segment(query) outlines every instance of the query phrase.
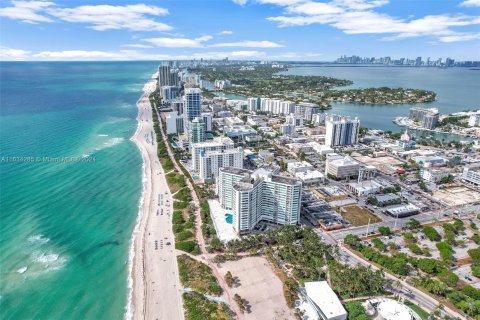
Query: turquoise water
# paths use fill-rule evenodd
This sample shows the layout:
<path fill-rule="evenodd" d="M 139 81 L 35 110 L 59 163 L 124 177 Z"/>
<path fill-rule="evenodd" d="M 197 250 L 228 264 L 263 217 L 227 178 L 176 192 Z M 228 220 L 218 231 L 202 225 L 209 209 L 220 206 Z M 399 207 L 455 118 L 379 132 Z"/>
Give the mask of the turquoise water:
<path fill-rule="evenodd" d="M 141 157 L 135 145 L 129 140 L 136 128 L 136 100 L 140 97 L 143 85 L 155 70 L 156 62 L 7 63 L 1 62 L 0 67 L 0 209 L 0 319 L 122 319 L 127 300 L 128 256 L 130 240 L 136 217 L 141 189 Z"/>
<path fill-rule="evenodd" d="M 468 109 L 480 109 L 480 71 L 466 68 L 450 68 L 446 69 L 434 68 L 386 67 L 318 66 L 304 66 L 291 68 L 285 73 L 295 75 L 320 75 L 352 80 L 354 82 L 352 86 L 345 88 L 358 88 L 387 86 L 394 87 L 415 88 L 431 90 L 437 93 L 437 100 L 431 103 L 423 104 L 416 104 L 416 106 L 437 107 L 441 113 L 453 113 Z M 379 129 L 397 131 L 401 129 L 391 121 L 398 116 L 408 116 L 411 105 L 407 104 L 393 105 L 366 105 L 350 103 L 332 103 L 332 110 L 327 111 L 343 115 L 360 118 L 362 126 Z"/>
<path fill-rule="evenodd" d="M 233 215 L 231 214 L 225 214 L 226 222 L 230 224 L 233 224 Z"/>

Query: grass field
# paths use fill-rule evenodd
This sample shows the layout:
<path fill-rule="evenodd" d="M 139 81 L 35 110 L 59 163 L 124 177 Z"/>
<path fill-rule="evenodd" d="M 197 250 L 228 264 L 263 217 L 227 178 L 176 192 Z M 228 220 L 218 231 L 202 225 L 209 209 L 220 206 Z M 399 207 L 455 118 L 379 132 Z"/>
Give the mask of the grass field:
<path fill-rule="evenodd" d="M 219 296 L 222 292 L 221 288 L 218 283 L 209 266 L 201 262 L 195 260 L 184 254 L 177 257 L 180 277 L 180 279 L 184 287 L 189 288 L 203 294 L 207 294 Z"/>
<path fill-rule="evenodd" d="M 360 226 L 367 225 L 370 218 L 370 223 L 376 223 L 382 220 L 376 216 L 365 209 L 361 208 L 355 204 L 350 206 L 342 207 L 340 210 L 340 215 L 348 221 L 354 226 Z"/>
<path fill-rule="evenodd" d="M 184 293 L 183 296 L 185 312 L 185 320 L 227 320 L 231 319 L 228 308 L 224 303 L 218 303 L 208 300 L 200 294 L 196 292 L 190 292 L 188 293 Z"/>

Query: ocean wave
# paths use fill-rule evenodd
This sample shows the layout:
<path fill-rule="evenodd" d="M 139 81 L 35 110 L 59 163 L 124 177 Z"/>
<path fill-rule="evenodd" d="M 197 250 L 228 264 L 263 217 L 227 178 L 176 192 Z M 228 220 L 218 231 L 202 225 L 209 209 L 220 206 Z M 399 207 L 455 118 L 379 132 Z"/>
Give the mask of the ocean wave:
<path fill-rule="evenodd" d="M 16 270 L 17 273 L 21 274 L 25 273 L 28 269 L 28 267 L 22 267 Z"/>
<path fill-rule="evenodd" d="M 66 258 L 61 256 L 58 254 L 50 252 L 34 251 L 31 256 L 32 262 L 38 266 L 43 267 L 44 271 L 49 271 L 58 270 L 62 268 L 65 264 L 67 260 Z"/>
<path fill-rule="evenodd" d="M 99 134 L 96 136 L 103 137 L 108 137 L 108 134 Z"/>
<path fill-rule="evenodd" d="M 33 244 L 44 244 L 50 241 L 50 239 L 45 237 L 41 234 L 37 234 L 37 235 L 30 236 L 28 239 L 29 242 Z"/>
<path fill-rule="evenodd" d="M 119 137 L 114 137 L 116 138 L 112 138 L 107 141 L 103 143 L 103 145 L 98 147 L 93 150 L 97 151 L 101 151 L 100 150 L 112 147 L 124 141 L 126 139 Z"/>

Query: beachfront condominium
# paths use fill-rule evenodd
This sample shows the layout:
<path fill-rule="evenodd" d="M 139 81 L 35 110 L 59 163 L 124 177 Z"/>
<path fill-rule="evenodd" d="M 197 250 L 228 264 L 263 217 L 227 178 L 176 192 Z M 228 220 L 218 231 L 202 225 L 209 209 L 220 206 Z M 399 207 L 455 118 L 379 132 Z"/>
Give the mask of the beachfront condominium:
<path fill-rule="evenodd" d="M 167 134 L 180 134 L 184 133 L 184 120 L 183 116 L 178 113 L 178 111 L 170 111 L 166 117 L 166 130 Z"/>
<path fill-rule="evenodd" d="M 191 152 L 192 162 L 191 169 L 199 173 L 200 169 L 200 152 L 217 151 L 222 151 L 232 149 L 234 149 L 234 143 L 231 138 L 223 137 L 216 137 L 212 140 L 199 143 L 195 143 L 191 145 Z"/>
<path fill-rule="evenodd" d="M 199 177 L 205 182 L 213 182 L 218 176 L 220 168 L 224 167 L 239 168 L 243 168 L 243 149 L 239 147 L 239 148 L 219 150 L 209 151 L 201 151 L 199 155 Z"/>
<path fill-rule="evenodd" d="M 192 121 L 195 118 L 201 116 L 201 90 L 198 88 L 186 88 L 184 96 L 184 111 L 185 121 L 188 122 Z"/>
<path fill-rule="evenodd" d="M 160 88 L 164 86 L 178 86 L 179 84 L 178 76 L 177 72 L 171 69 L 170 65 L 163 64 L 159 66 L 159 79 L 158 83 Z"/>
<path fill-rule="evenodd" d="M 409 118 L 419 123 L 422 128 L 429 129 L 434 129 L 436 125 L 437 126 L 439 119 L 439 112 L 437 108 L 427 108 L 417 107 L 413 107 L 411 108 L 410 109 Z"/>
<path fill-rule="evenodd" d="M 251 232 L 259 222 L 263 221 L 274 224 L 281 225 L 291 225 L 298 224 L 300 219 L 301 200 L 302 190 L 302 183 L 299 179 L 275 175 L 264 169 L 258 169 L 254 171 L 236 168 L 224 167 L 219 170 L 219 176 L 217 180 L 217 190 L 222 208 L 233 211 L 233 226 L 235 231 L 239 234 L 245 234 Z"/>
<path fill-rule="evenodd" d="M 190 123 L 187 127 L 188 129 L 188 140 L 190 144 L 200 143 L 205 141 L 205 126 L 202 119 L 199 117 L 195 117 Z"/>
<path fill-rule="evenodd" d="M 348 118 L 344 117 L 339 118 L 336 116 L 330 116 L 325 120 L 326 126 L 325 145 L 330 146 L 334 146 L 353 145 L 358 143 L 358 139 L 360 124 L 360 120 L 356 118 L 352 120 Z"/>

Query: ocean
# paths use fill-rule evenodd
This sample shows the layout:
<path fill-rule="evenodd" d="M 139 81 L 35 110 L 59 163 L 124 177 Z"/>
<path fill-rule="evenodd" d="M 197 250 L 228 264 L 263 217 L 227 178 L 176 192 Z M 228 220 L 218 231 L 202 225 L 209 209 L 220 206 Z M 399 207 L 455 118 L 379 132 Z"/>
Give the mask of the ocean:
<path fill-rule="evenodd" d="M 155 71 L 158 62 L 1 62 L 0 67 L 0 283 L 0 319 L 122 319 L 127 301 L 128 257 L 131 237 L 138 211 L 138 205 L 141 192 L 141 157 L 137 148 L 129 139 L 136 130 L 136 102 L 142 93 L 143 85 Z"/>
<path fill-rule="evenodd" d="M 0 62 L 0 316 L 1 320 L 14 319 L 120 319 L 124 316 L 128 290 L 128 258 L 131 236 L 137 215 L 141 188 L 141 157 L 136 147 L 129 139 L 136 130 L 136 103 L 142 92 L 143 85 L 155 71 L 157 62 Z M 356 87 L 389 85 L 429 89 L 438 92 L 438 101 L 430 104 L 447 113 L 480 107 L 480 72 L 464 69 L 353 67 L 324 67 L 310 66 L 289 69 L 288 73 L 325 75 L 353 80 Z M 360 117 L 364 127 L 401 130 L 390 121 L 396 116 L 407 115 L 409 106 L 374 106 L 343 104 L 336 103 L 330 112 Z"/>

